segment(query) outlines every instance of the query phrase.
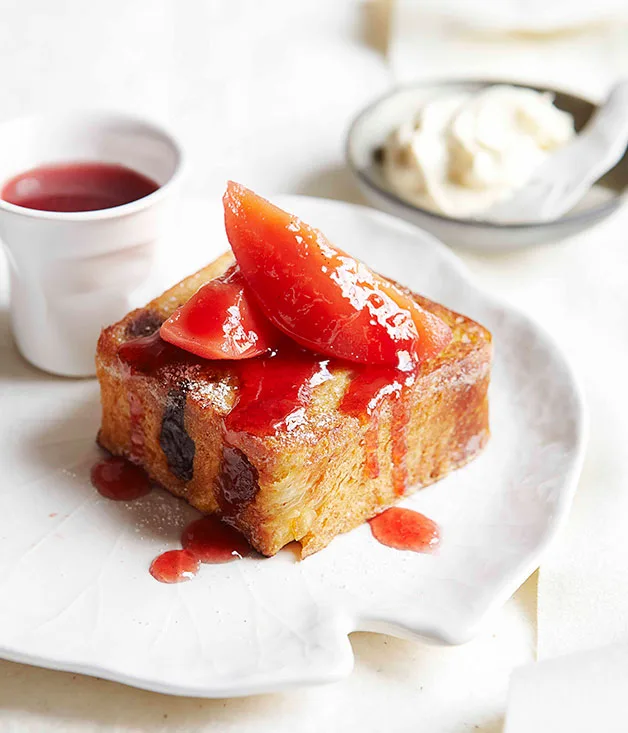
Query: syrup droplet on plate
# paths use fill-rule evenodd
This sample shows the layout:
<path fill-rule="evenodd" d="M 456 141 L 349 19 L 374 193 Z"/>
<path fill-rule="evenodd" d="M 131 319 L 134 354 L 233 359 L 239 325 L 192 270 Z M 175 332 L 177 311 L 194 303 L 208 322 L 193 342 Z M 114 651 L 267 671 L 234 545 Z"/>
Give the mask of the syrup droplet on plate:
<path fill-rule="evenodd" d="M 182 550 L 173 550 L 167 551 L 155 558 L 151 564 L 149 571 L 154 578 L 160 582 L 169 584 L 183 582 L 192 579 L 198 572 L 200 565 L 200 560 L 189 550 L 184 549 Z"/>
<path fill-rule="evenodd" d="M 440 533 L 438 525 L 432 520 L 416 511 L 400 507 L 393 507 L 386 510 L 369 521 L 372 534 L 380 543 L 395 549 L 426 553 L 431 552 L 437 547 L 440 541 Z"/>
<path fill-rule="evenodd" d="M 121 457 L 112 456 L 96 463 L 91 470 L 91 482 L 101 495 L 107 498 L 118 501 L 128 501 L 136 499 L 149 493 L 151 489 L 151 484 L 148 475 L 138 466 L 133 464 Z"/>
<path fill-rule="evenodd" d="M 203 563 L 224 563 L 239 559 L 252 553 L 252 549 L 242 534 L 235 529 L 221 521 L 217 516 L 207 516 L 193 522 L 184 529 L 181 540 L 182 546 L 189 551 Z"/>
<path fill-rule="evenodd" d="M 164 552 L 153 560 L 149 570 L 151 575 L 161 583 L 175 583 L 189 580 L 197 573 L 201 563 L 226 563 L 252 554 L 253 550 L 242 534 L 224 522 L 217 516 L 206 516 L 189 524 L 183 531 L 181 539 L 183 549 Z M 147 474 L 138 466 L 121 457 L 112 456 L 100 461 L 93 466 L 91 472 L 92 483 L 104 497 L 120 501 L 128 501 L 145 495 L 151 491 L 151 483 Z"/>

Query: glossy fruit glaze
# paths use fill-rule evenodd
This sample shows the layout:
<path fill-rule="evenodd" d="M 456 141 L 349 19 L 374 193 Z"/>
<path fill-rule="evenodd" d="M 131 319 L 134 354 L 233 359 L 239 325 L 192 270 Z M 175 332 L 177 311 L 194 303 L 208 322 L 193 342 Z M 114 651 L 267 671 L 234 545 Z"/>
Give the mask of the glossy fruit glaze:
<path fill-rule="evenodd" d="M 254 358 L 222 362 L 238 379 L 238 392 L 235 405 L 225 419 L 225 427 L 228 432 L 248 432 L 255 435 L 270 435 L 281 429 L 293 429 L 303 417 L 303 410 L 309 402 L 313 388 L 331 377 L 328 359 L 302 348 L 283 336 L 278 346 L 262 356 Z M 128 341 L 121 345 L 118 353 L 120 360 L 134 371 L 147 375 L 154 375 L 160 370 L 179 364 L 203 363 L 201 359 L 161 339 L 160 332 Z"/>
<path fill-rule="evenodd" d="M 128 391 L 128 398 L 130 421 L 130 440 L 131 450 L 130 457 L 133 462 L 141 463 L 144 456 L 145 439 L 143 427 L 144 411 L 140 397 L 133 391 L 133 386 L 130 385 Z"/>
<path fill-rule="evenodd" d="M 121 361 L 136 371 L 147 375 L 154 374 L 160 369 L 175 363 L 192 363 L 198 360 L 193 355 L 163 340 L 158 330 L 155 333 L 125 342 L 119 347 L 118 354 Z"/>
<path fill-rule="evenodd" d="M 192 579 L 197 573 L 200 567 L 200 560 L 195 554 L 185 549 L 172 550 L 167 551 L 156 557 L 150 565 L 149 572 L 154 578 L 160 582 L 170 584 L 182 582 Z"/>
<path fill-rule="evenodd" d="M 338 409 L 345 414 L 358 418 L 366 427 L 365 443 L 366 475 L 376 478 L 380 472 L 378 452 L 379 440 L 378 427 L 379 413 L 386 401 L 392 404 L 392 479 L 396 495 L 403 495 L 407 487 L 407 450 L 410 388 L 416 376 L 414 371 L 407 372 L 387 367 L 347 364 L 307 350 L 287 338 L 283 338 L 279 345 L 267 354 L 255 358 L 223 362 L 237 378 L 238 390 L 235 405 L 224 419 L 226 434 L 242 432 L 262 437 L 294 429 L 303 422 L 314 388 L 331 378 L 334 371 L 340 367 L 351 370 L 352 377 Z M 158 333 L 129 341 L 120 347 L 119 358 L 134 370 L 146 374 L 153 374 L 174 364 L 198 363 L 198 358 L 164 341 Z"/>
<path fill-rule="evenodd" d="M 288 339 L 270 355 L 232 363 L 238 377 L 239 389 L 235 406 L 225 419 L 227 434 L 241 432 L 261 436 L 273 435 L 280 431 L 289 431 L 302 424 L 314 387 L 330 379 L 336 369 L 349 366 L 301 348 Z M 358 418 L 365 427 L 365 473 L 371 478 L 379 476 L 379 434 L 378 429 L 380 412 L 387 401 L 391 404 L 392 483 L 396 494 L 402 497 L 408 486 L 407 460 L 411 386 L 415 382 L 416 374 L 388 368 L 360 366 L 353 374 L 339 408 L 342 413 Z"/>
<path fill-rule="evenodd" d="M 451 329 L 440 319 L 417 305 L 405 292 L 333 246 L 321 234 L 242 187 L 231 183 L 225 197 L 225 225 L 238 265 L 202 288 L 153 334 L 129 340 L 119 348 L 119 357 L 135 372 L 154 374 L 163 368 L 206 364 L 218 359 L 238 381 L 235 403 L 224 419 L 225 446 L 220 476 L 221 512 L 233 519 L 241 505 L 251 500 L 258 488 L 257 472 L 241 452 L 229 444 L 235 433 L 267 437 L 302 425 L 315 387 L 330 379 L 336 369 L 350 370 L 349 383 L 338 410 L 359 420 L 363 427 L 366 475 L 373 479 L 381 474 L 379 426 L 382 408 L 389 404 L 392 481 L 396 495 L 403 496 L 408 484 L 407 459 L 412 387 L 422 361 L 437 355 L 452 339 Z M 242 536 L 215 517 L 206 517 L 190 525 L 182 536 L 183 551 L 202 562 L 226 562 L 249 553 L 250 548 Z M 372 533 L 381 542 L 400 549 L 425 551 L 438 543 L 438 527 L 414 511 L 394 509 L 372 520 Z M 189 555 L 168 553 L 156 559 L 151 570 L 157 579 L 187 578 L 192 571 Z M 131 415 L 141 420 L 141 411 L 130 398 Z M 185 392 L 180 392 L 181 410 L 185 409 Z M 140 450 L 139 440 L 132 441 L 134 449 Z"/>
<path fill-rule="evenodd" d="M 409 371 L 402 371 L 390 368 L 364 366 L 357 369 L 344 395 L 339 408 L 342 412 L 358 418 L 366 427 L 365 441 L 366 457 L 365 471 L 370 478 L 378 477 L 380 472 L 379 457 L 379 416 L 384 403 L 389 400 L 391 406 L 391 440 L 392 480 L 395 493 L 399 496 L 404 495 L 408 482 L 407 466 L 408 432 L 410 420 L 410 389 L 416 378 L 416 368 Z"/>
<path fill-rule="evenodd" d="M 98 462 L 91 468 L 91 482 L 101 495 L 112 500 L 123 501 L 128 501 L 136 499 L 149 493 L 151 489 L 150 479 L 140 467 L 120 457 L 111 456 Z"/>
<path fill-rule="evenodd" d="M 266 352 L 278 343 L 280 334 L 264 315 L 246 287 L 245 282 L 237 266 L 232 266 L 226 273 L 202 286 L 186 303 L 175 311 L 161 327 L 160 334 L 163 339 L 198 356 L 208 359 L 248 359 Z"/>
<path fill-rule="evenodd" d="M 182 534 L 181 541 L 183 548 L 193 553 L 201 563 L 215 564 L 229 562 L 252 554 L 252 548 L 242 534 L 230 526 L 221 521 L 218 516 L 207 516 L 193 522 L 185 528 Z"/>
<path fill-rule="evenodd" d="M 100 162 L 75 162 L 41 166 L 26 171 L 5 182 L 1 192 L 1 198 L 9 203 L 31 209 L 55 212 L 79 212 L 100 210 L 115 207 L 135 201 L 156 191 L 160 187 L 157 183 L 145 176 L 125 166 Z"/>
<path fill-rule="evenodd" d="M 196 575 L 201 564 L 220 564 L 240 559 L 254 552 L 247 541 L 238 531 L 224 523 L 216 516 L 206 516 L 189 524 L 183 531 L 181 538 L 183 549 L 166 551 L 154 559 L 150 567 L 150 573 L 156 580 L 166 583 L 173 583 L 185 581 Z"/>
<path fill-rule="evenodd" d="M 332 245 L 322 233 L 238 184 L 229 183 L 224 199 L 226 233 L 243 276 L 269 320 L 293 340 L 311 350 L 344 360 L 407 369 L 414 363 L 433 357 L 449 343 L 452 337 L 449 327 L 438 318 L 420 307 L 414 299 L 394 284 L 371 271 L 368 267 Z"/>
<path fill-rule="evenodd" d="M 386 510 L 369 521 L 372 534 L 379 542 L 394 549 L 418 552 L 433 552 L 440 542 L 440 532 L 437 524 L 426 516 L 410 509 L 399 507 L 393 507 Z"/>
<path fill-rule="evenodd" d="M 238 379 L 238 392 L 236 404 L 224 420 L 227 432 L 244 432 L 260 436 L 273 435 L 279 430 L 292 430 L 303 422 L 305 410 L 310 401 L 314 387 L 331 378 L 328 359 L 302 348 L 285 337 L 280 345 L 269 354 L 255 359 L 233 362 L 233 367 Z"/>

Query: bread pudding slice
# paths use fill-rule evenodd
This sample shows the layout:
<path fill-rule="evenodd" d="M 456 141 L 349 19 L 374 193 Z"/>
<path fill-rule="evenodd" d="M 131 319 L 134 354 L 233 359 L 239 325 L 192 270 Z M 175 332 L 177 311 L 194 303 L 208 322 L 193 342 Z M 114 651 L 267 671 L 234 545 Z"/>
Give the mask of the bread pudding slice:
<path fill-rule="evenodd" d="M 292 540 L 300 543 L 304 557 L 322 549 L 337 535 L 355 527 L 397 502 L 401 496 L 438 480 L 477 456 L 489 438 L 487 395 L 492 349 L 490 332 L 478 324 L 420 296 L 411 295 L 421 307 L 441 318 L 453 331 L 453 340 L 437 357 L 421 363 L 413 383 L 404 389 L 404 399 L 385 398 L 375 410 L 358 414 L 346 409 L 346 395 L 360 374 L 360 366 L 346 362 L 321 359 L 310 375 L 307 392 L 291 383 L 291 374 L 303 368 L 300 357 L 275 363 L 281 377 L 276 398 L 280 402 L 289 393 L 298 396 L 291 411 L 270 430 L 256 430 L 257 422 L 233 420 L 246 384 L 238 361 L 208 361 L 159 340 L 158 327 L 205 283 L 223 274 L 234 262 L 230 252 L 102 332 L 95 357 L 102 401 L 102 425 L 98 438 L 101 446 L 142 466 L 152 479 L 202 512 L 217 513 L 243 533 L 256 550 L 270 557 Z M 248 406 L 255 416 L 255 399 Z"/>

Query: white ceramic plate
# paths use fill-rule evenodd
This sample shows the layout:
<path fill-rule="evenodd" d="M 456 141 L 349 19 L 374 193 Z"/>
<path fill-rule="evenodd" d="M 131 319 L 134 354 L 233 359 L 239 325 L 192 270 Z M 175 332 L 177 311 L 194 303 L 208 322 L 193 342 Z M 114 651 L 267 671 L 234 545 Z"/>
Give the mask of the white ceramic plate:
<path fill-rule="evenodd" d="M 443 539 L 438 555 L 394 551 L 374 541 L 367 524 L 337 539 L 325 550 L 300 563 L 288 550 L 271 559 L 249 559 L 221 566 L 204 566 L 194 581 L 170 587 L 157 582 L 147 573 L 151 560 L 164 549 L 178 547 L 181 528 L 197 513 L 160 490 L 134 503 L 121 504 L 102 499 L 89 484 L 88 472 L 98 453 L 93 441 L 99 424 L 99 390 L 94 380 L 65 380 L 44 375 L 21 361 L 9 337 L 4 283 L 0 343 L 0 467 L 0 657 L 39 665 L 90 674 L 157 691 L 196 696 L 234 696 L 331 681 L 350 673 L 353 661 L 348 635 L 353 630 L 372 630 L 453 644 L 469 640 L 538 565 L 540 557 L 566 517 L 580 468 L 583 446 L 583 406 L 572 373 L 551 340 L 527 319 L 478 292 L 454 254 L 429 236 L 381 213 L 336 202 L 295 197 L 284 203 L 328 234 L 330 238 L 383 273 L 480 321 L 494 333 L 496 352 L 490 398 L 493 438 L 485 453 L 472 464 L 403 502 L 439 522 Z M 220 208 L 188 204 L 172 264 L 174 280 L 226 248 Z"/>

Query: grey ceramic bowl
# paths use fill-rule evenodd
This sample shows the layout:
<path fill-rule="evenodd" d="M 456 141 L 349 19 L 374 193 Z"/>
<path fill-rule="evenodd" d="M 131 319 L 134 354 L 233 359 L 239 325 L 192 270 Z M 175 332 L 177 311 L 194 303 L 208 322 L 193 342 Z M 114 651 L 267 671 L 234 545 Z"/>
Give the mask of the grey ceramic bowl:
<path fill-rule="evenodd" d="M 411 117 L 424 100 L 446 90 L 452 92 L 473 92 L 495 84 L 523 85 L 500 81 L 473 81 L 469 80 L 418 84 L 395 89 L 371 104 L 356 117 L 349 130 L 346 147 L 347 161 L 363 192 L 373 205 L 409 221 L 434 234 L 442 241 L 453 246 L 481 251 L 503 251 L 553 243 L 592 227 L 617 209 L 625 198 L 628 184 L 628 154 L 599 181 L 572 211 L 556 221 L 528 224 L 499 224 L 477 220 L 456 219 L 431 212 L 405 200 L 388 185 L 383 175 L 380 161 L 382 148 L 390 132 L 404 121 Z M 597 107 L 589 101 L 557 90 L 539 87 L 528 88 L 554 93 L 556 106 L 572 114 L 577 131 L 584 126 Z"/>

